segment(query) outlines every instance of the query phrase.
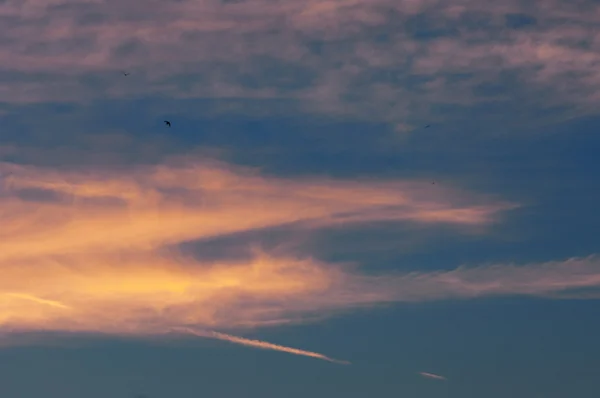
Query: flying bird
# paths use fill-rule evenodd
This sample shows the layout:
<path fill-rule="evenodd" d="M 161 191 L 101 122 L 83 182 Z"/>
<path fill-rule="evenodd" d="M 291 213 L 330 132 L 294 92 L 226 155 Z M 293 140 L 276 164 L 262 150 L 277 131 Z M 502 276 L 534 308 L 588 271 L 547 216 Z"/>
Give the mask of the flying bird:
<path fill-rule="evenodd" d="M 130 73 L 123 71 L 122 72 L 124 76 L 128 76 Z"/>
<path fill-rule="evenodd" d="M 432 125 L 428 124 L 423 128 L 428 128 Z"/>
<path fill-rule="evenodd" d="M 171 122 L 166 120 L 163 122 L 167 125 L 165 126 L 171 127 Z"/>

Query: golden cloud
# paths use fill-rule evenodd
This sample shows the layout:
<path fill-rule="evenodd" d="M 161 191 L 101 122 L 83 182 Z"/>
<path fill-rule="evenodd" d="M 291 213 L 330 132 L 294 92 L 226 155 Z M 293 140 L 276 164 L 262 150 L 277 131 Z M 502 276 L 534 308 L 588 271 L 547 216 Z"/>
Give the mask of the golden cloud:
<path fill-rule="evenodd" d="M 362 306 L 401 301 L 417 301 L 505 294 L 551 295 L 571 289 L 594 288 L 600 286 L 600 268 L 595 257 L 553 263 L 518 266 L 502 265 L 423 273 L 365 275 L 354 264 L 327 264 L 309 256 L 275 255 L 256 250 L 252 259 L 203 261 L 172 248 L 183 242 L 294 223 L 310 230 L 342 223 L 387 220 L 479 226 L 491 223 L 499 211 L 515 206 L 471 197 L 452 189 L 414 181 L 346 181 L 330 179 L 289 179 L 261 176 L 256 170 L 237 168 L 209 160 L 113 171 L 63 171 L 4 163 L 0 165 L 0 272 L 0 332 L 58 332 L 97 333 L 139 337 L 186 331 L 197 336 L 226 340 L 238 344 L 337 361 L 319 354 L 225 334 L 214 330 L 237 330 L 296 322 Z"/>
<path fill-rule="evenodd" d="M 387 300 L 389 292 L 368 289 L 347 266 L 323 264 L 312 258 L 274 257 L 259 251 L 253 259 L 237 262 L 225 260 L 206 263 L 166 248 L 187 241 L 294 223 L 314 228 L 348 222 L 389 220 L 431 223 L 436 222 L 476 225 L 492 222 L 495 213 L 510 206 L 503 203 L 465 205 L 465 197 L 447 188 L 433 187 L 428 183 L 387 181 L 345 181 L 321 179 L 293 180 L 261 176 L 255 170 L 236 168 L 217 162 L 207 161 L 139 168 L 121 172 L 60 171 L 5 163 L 0 166 L 2 177 L 2 194 L 0 198 L 0 268 L 2 272 L 0 283 L 0 327 L 10 329 L 154 333 L 180 326 L 199 326 L 207 328 L 251 327 L 289 321 L 294 315 Z"/>

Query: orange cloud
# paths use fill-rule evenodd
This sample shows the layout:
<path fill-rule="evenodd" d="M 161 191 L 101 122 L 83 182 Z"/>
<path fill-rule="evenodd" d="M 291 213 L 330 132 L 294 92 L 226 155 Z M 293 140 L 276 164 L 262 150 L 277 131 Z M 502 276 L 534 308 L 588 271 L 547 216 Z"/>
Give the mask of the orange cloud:
<path fill-rule="evenodd" d="M 0 331 L 30 331 L 131 334 L 140 336 L 158 334 L 177 328 L 200 330 L 251 328 L 291 322 L 360 305 L 397 300 L 391 290 L 377 278 L 363 276 L 345 265 L 325 264 L 314 259 L 276 256 L 256 251 L 253 259 L 240 261 L 224 260 L 212 262 L 200 261 L 177 252 L 172 247 L 183 242 L 294 223 L 310 228 L 320 228 L 346 222 L 389 220 L 474 226 L 490 224 L 498 212 L 512 205 L 470 198 L 454 190 L 412 181 L 346 181 L 326 179 L 293 180 L 262 176 L 254 170 L 237 168 L 209 160 L 114 171 L 61 171 L 6 163 L 0 164 L 0 322 Z M 284 350 L 280 347 L 210 331 L 210 337 L 262 348 Z M 299 353 L 290 348 L 286 352 Z"/>
<path fill-rule="evenodd" d="M 495 213 L 512 205 L 468 197 L 452 189 L 411 181 L 349 181 L 318 179 L 295 180 L 262 176 L 254 170 L 235 168 L 216 162 L 206 161 L 113 171 L 61 171 L 9 164 L 0 164 L 0 332 L 52 332 L 105 333 L 124 336 L 162 335 L 175 330 L 186 330 L 244 345 L 336 361 L 324 355 L 225 334 L 214 330 L 240 330 L 299 322 L 358 307 L 385 303 L 470 298 L 492 295 L 532 295 L 546 297 L 574 297 L 577 291 L 600 288 L 600 263 L 597 257 L 528 265 L 498 265 L 431 272 L 364 274 L 352 264 L 327 264 L 308 256 L 274 255 L 256 250 L 253 259 L 202 261 L 171 249 L 175 245 L 187 241 L 294 223 L 315 229 L 344 222 L 390 220 L 426 223 L 440 222 L 471 226 L 493 222 Z"/>
<path fill-rule="evenodd" d="M 363 183 L 322 180 L 296 181 L 261 177 L 249 171 L 235 171 L 222 165 L 207 163 L 174 167 L 162 166 L 134 171 L 131 175 L 67 173 L 3 164 L 0 169 L 4 175 L 4 191 L 13 194 L 2 199 L 3 223 L 0 246 L 0 260 L 15 257 L 84 252 L 92 250 L 150 250 L 169 244 L 297 222 L 325 225 L 348 221 L 405 220 L 420 222 L 441 222 L 471 225 L 490 223 L 498 211 L 512 207 L 506 204 L 466 204 L 465 198 L 448 189 L 432 188 L 427 183 L 377 182 Z M 53 200 L 31 200 L 37 196 L 52 196 Z M 29 191 L 28 201 L 18 196 Z"/>
<path fill-rule="evenodd" d="M 387 220 L 479 226 L 493 222 L 497 213 L 514 205 L 495 202 L 488 198 L 472 198 L 455 190 L 413 181 L 347 181 L 328 179 L 287 179 L 261 176 L 256 170 L 236 168 L 217 162 L 205 161 L 112 171 L 63 171 L 0 163 L 0 332 L 73 332 L 141 336 L 160 335 L 182 327 L 239 344 L 311 356 L 315 353 L 213 332 L 217 330 L 242 330 L 301 321 L 360 306 L 398 302 L 469 298 L 491 295 L 532 295 L 546 297 L 568 297 L 600 287 L 600 263 L 597 257 L 528 265 L 498 265 L 431 272 L 364 274 L 352 264 L 327 264 L 308 256 L 274 255 L 256 250 L 253 259 L 201 261 L 171 249 L 182 242 L 295 223 L 306 228 L 320 228 L 346 222 Z"/>

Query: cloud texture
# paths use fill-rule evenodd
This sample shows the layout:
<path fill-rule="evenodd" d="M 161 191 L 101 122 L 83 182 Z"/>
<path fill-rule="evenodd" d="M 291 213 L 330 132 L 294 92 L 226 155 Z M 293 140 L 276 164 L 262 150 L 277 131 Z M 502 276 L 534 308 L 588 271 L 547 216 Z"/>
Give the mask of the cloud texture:
<path fill-rule="evenodd" d="M 9 103 L 27 103 L 43 101 L 77 101 L 159 94 L 182 98 L 279 100 L 270 107 L 259 102 L 216 104 L 200 111 L 276 112 L 282 105 L 316 112 L 388 121 L 403 131 L 423 122 L 442 119 L 447 123 L 467 116 L 459 111 L 476 106 L 488 120 L 510 111 L 514 117 L 502 123 L 538 123 L 593 112 L 600 98 L 599 5 L 592 0 L 528 2 L 513 0 L 501 2 L 461 0 L 453 3 L 434 0 L 302 0 L 291 2 L 268 0 L 227 1 L 217 0 L 147 1 L 117 0 L 10 0 L 0 3 L 0 37 L 4 38 L 0 51 L 0 100 Z M 124 68 L 132 73 L 125 79 L 120 73 Z"/>
<path fill-rule="evenodd" d="M 306 180 L 302 181 L 263 177 L 255 171 L 209 162 L 138 168 L 125 172 L 70 172 L 7 164 L 0 166 L 2 172 L 0 265 L 4 276 L 0 283 L 5 305 L 1 325 L 15 327 L 83 330 L 110 329 L 115 331 L 144 330 L 189 324 L 214 327 L 256 326 L 286 320 L 290 311 L 297 313 L 386 300 L 387 292 L 361 291 L 363 283 L 342 267 L 322 264 L 313 259 L 275 258 L 264 253 L 247 262 L 238 263 L 226 260 L 206 265 L 174 249 L 177 244 L 245 231 L 290 224 L 309 229 L 355 222 L 392 220 L 422 223 L 442 223 L 476 225 L 492 222 L 497 212 L 512 205 L 472 200 L 448 188 L 432 188 L 427 182 Z"/>
<path fill-rule="evenodd" d="M 235 168 L 222 163 L 207 161 L 134 168 L 126 172 L 61 171 L 2 163 L 0 265 L 3 276 L 0 282 L 0 328 L 5 331 L 60 331 L 147 335 L 166 332 L 177 327 L 235 330 L 296 322 L 361 306 L 401 301 L 415 301 L 511 294 L 546 295 L 571 289 L 597 287 L 600 283 L 600 273 L 596 257 L 554 263 L 511 266 L 462 267 L 449 271 L 378 275 L 366 272 L 355 264 L 327 264 L 308 255 L 272 253 L 256 250 L 253 258 L 203 261 L 175 249 L 179 243 L 286 224 L 309 230 L 347 223 L 384 220 L 430 224 L 484 225 L 494 221 L 497 212 L 514 206 L 448 188 L 432 187 L 429 183 L 390 181 L 291 180 L 262 176 L 255 170 Z"/>

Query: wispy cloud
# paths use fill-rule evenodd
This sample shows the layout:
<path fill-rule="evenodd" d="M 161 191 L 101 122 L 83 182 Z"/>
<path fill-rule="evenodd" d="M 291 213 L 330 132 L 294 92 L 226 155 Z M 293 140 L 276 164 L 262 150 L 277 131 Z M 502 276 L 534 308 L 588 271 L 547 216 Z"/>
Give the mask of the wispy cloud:
<path fill-rule="evenodd" d="M 173 166 L 161 166 L 137 169 L 131 172 L 95 173 L 62 172 L 10 164 L 0 165 L 3 183 L 1 202 L 3 223 L 0 261 L 13 257 L 52 254 L 77 253 L 102 247 L 105 254 L 107 250 L 150 249 L 179 242 L 292 223 L 331 225 L 346 222 L 388 220 L 465 225 L 480 225 L 492 222 L 497 213 L 515 205 L 468 197 L 464 194 L 448 188 L 433 187 L 427 182 L 376 181 L 364 182 L 317 179 L 304 181 L 262 177 L 251 170 L 231 169 L 227 165 L 208 162 Z"/>
<path fill-rule="evenodd" d="M 525 118 L 530 110 L 539 119 L 541 110 L 569 107 L 578 112 L 591 112 L 600 99 L 598 8 L 597 2 L 553 0 L 532 4 L 514 0 L 502 2 L 462 0 L 450 3 L 428 0 L 355 0 L 351 1 L 309 0 L 278 2 L 267 0 L 228 2 L 214 0 L 165 2 L 147 0 L 141 8 L 139 1 L 10 0 L 0 3 L 1 36 L 5 38 L 0 50 L 0 101 L 21 102 L 127 97 L 158 93 L 184 98 L 222 98 L 287 99 L 315 112 L 343 113 L 389 121 L 397 125 L 412 126 L 424 119 L 439 117 L 441 107 L 452 107 L 443 117 L 451 118 L 459 106 L 478 104 L 505 104 L 514 101 L 515 119 Z M 123 68 L 133 71 L 126 79 L 119 73 Z"/>
<path fill-rule="evenodd" d="M 206 160 L 114 171 L 66 171 L 10 164 L 0 164 L 0 271 L 0 331 L 98 333 L 135 336 L 157 335 L 176 328 L 208 332 L 212 338 L 303 355 L 321 355 L 212 331 L 238 330 L 297 322 L 355 308 L 385 303 L 470 298 L 492 295 L 532 295 L 545 297 L 600 286 L 600 264 L 597 257 L 538 264 L 461 267 L 448 271 L 372 274 L 363 272 L 357 265 L 325 263 L 307 255 L 257 252 L 250 259 L 202 261 L 173 249 L 183 242 L 295 223 L 303 228 L 322 228 L 340 223 L 387 220 L 474 226 L 489 225 L 503 209 L 513 206 L 499 201 L 417 181 L 347 181 L 331 179 L 286 179 L 262 176 L 257 171 Z"/>
<path fill-rule="evenodd" d="M 0 195 L 0 265 L 3 275 L 0 285 L 2 312 L 0 323 L 5 328 L 102 332 L 147 332 L 173 326 L 192 325 L 210 328 L 251 327 L 289 321 L 292 313 L 299 315 L 388 299 L 389 292 L 377 293 L 358 279 L 344 266 L 324 264 L 314 259 L 275 256 L 259 252 L 250 260 L 224 260 L 208 263 L 178 253 L 174 248 L 177 244 L 240 232 L 294 223 L 302 228 L 320 228 L 341 223 L 386 220 L 478 226 L 493 223 L 498 212 L 513 205 L 470 196 L 449 188 L 431 187 L 428 183 L 393 181 L 349 181 L 318 179 L 291 180 L 262 176 L 254 171 L 208 161 L 135 168 L 129 171 L 63 171 L 10 164 L 0 164 L 2 179 Z"/>
<path fill-rule="evenodd" d="M 446 381 L 447 379 L 446 377 L 431 373 L 425 372 L 419 372 L 420 375 L 427 378 Z"/>
<path fill-rule="evenodd" d="M 132 169 L 128 171 L 64 171 L 5 163 L 0 165 L 0 219 L 1 223 L 0 266 L 3 276 L 0 282 L 0 332 L 75 332 L 146 336 L 176 329 L 202 337 L 224 340 L 237 344 L 307 356 L 342 364 L 348 363 L 321 354 L 207 330 L 211 328 L 241 328 L 265 326 L 295 321 L 307 315 L 385 299 L 373 291 L 344 292 L 350 274 L 340 266 L 323 264 L 313 259 L 277 258 L 259 252 L 250 260 L 203 263 L 165 248 L 182 242 L 292 223 L 300 223 L 305 228 L 318 228 L 348 222 L 387 220 L 474 225 L 490 224 L 497 212 L 510 205 L 469 198 L 463 193 L 414 181 L 345 181 L 326 179 L 291 180 L 264 177 L 254 171 L 207 160 Z"/>
<path fill-rule="evenodd" d="M 319 353 L 299 349 L 278 345 L 263 341 L 253 339 L 249 339 L 218 332 L 210 331 L 200 331 L 189 328 L 179 328 L 173 330 L 179 331 L 200 337 L 217 339 L 230 342 L 236 344 L 240 344 L 246 346 L 268 350 L 284 352 L 296 355 L 305 356 L 323 360 L 334 363 L 345 365 L 349 365 L 351 362 L 331 358 Z"/>

